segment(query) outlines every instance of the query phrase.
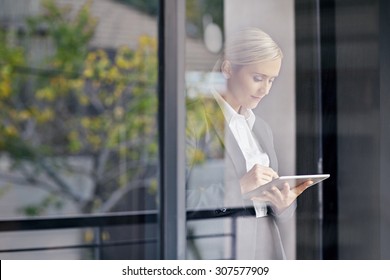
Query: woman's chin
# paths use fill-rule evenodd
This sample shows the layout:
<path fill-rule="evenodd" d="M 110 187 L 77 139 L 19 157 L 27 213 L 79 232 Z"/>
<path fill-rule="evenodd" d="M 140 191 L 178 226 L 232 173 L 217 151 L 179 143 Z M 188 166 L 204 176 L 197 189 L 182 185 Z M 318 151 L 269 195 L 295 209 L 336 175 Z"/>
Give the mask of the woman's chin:
<path fill-rule="evenodd" d="M 247 108 L 247 109 L 251 109 L 251 110 L 256 108 L 260 102 L 260 100 L 256 102 L 253 102 L 250 104 L 249 105 Z"/>

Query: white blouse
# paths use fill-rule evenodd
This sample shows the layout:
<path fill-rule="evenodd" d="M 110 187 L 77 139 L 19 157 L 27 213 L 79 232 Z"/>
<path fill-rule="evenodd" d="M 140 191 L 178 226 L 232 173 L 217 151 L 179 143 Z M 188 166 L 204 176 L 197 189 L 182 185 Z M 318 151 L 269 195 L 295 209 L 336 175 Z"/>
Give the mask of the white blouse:
<path fill-rule="evenodd" d="M 269 167 L 270 163 L 268 155 L 264 152 L 252 131 L 255 120 L 255 116 L 252 110 L 247 109 L 243 112 L 238 113 L 222 98 L 220 94 L 215 91 L 213 91 L 214 96 L 222 110 L 225 118 L 244 156 L 246 164 L 246 170 L 248 171 L 256 164 Z M 265 203 L 254 201 L 253 202 L 256 213 L 256 217 L 263 217 L 267 215 L 267 208 Z"/>

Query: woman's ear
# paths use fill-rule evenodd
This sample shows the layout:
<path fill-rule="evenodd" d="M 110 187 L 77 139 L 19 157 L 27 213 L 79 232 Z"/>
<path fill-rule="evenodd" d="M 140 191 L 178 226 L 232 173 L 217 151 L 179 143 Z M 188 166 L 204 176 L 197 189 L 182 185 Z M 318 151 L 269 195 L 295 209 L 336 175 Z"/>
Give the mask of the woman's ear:
<path fill-rule="evenodd" d="M 226 79 L 229 79 L 231 77 L 232 73 L 232 67 L 230 61 L 226 60 L 225 59 L 222 63 L 221 67 L 221 71 L 223 75 Z"/>

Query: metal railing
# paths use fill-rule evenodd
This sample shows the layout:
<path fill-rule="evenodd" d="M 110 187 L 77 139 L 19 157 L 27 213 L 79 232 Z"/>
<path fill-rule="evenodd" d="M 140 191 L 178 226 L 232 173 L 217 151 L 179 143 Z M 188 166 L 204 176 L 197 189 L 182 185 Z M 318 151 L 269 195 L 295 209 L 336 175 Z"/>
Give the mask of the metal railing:
<path fill-rule="evenodd" d="M 14 253 L 53 250 L 78 249 L 89 249 L 94 250 L 94 259 L 101 259 L 101 250 L 106 247 L 119 246 L 126 246 L 140 244 L 154 243 L 158 242 L 157 238 L 148 238 L 134 239 L 119 241 L 111 241 L 107 242 L 102 240 L 102 229 L 112 226 L 126 226 L 133 225 L 158 224 L 158 211 L 140 211 L 138 212 L 124 212 L 101 214 L 80 215 L 76 216 L 54 217 L 30 218 L 6 219 L 0 220 L 0 233 L 7 232 L 35 231 L 48 230 L 75 229 L 94 228 L 94 241 L 86 244 L 80 244 L 53 246 L 47 246 L 25 247 L 5 249 L 0 248 L 0 253 Z M 187 236 L 187 240 L 197 240 L 205 238 L 211 238 L 230 237 L 231 260 L 236 258 L 236 229 L 237 225 L 236 221 L 238 217 L 253 215 L 248 211 L 244 211 L 238 209 L 220 210 L 217 212 L 213 210 L 187 211 L 187 221 L 194 221 L 216 219 L 227 218 L 231 219 L 231 231 L 222 233 L 191 235 Z"/>

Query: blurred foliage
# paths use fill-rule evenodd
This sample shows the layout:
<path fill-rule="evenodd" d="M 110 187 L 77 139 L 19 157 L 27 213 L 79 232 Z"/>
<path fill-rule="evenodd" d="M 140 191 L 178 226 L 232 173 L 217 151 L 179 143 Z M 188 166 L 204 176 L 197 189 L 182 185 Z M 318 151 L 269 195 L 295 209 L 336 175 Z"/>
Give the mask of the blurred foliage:
<path fill-rule="evenodd" d="M 187 145 L 186 150 L 187 164 L 190 166 L 203 164 L 209 159 L 224 158 L 224 138 L 225 120 L 223 114 L 214 98 L 200 93 L 198 97 L 191 98 L 187 98 L 186 103 L 187 114 L 186 115 L 186 133 Z"/>
<path fill-rule="evenodd" d="M 11 106 L 10 105 L 11 100 L 15 98 L 15 93 L 20 83 L 16 71 L 15 66 L 22 66 L 25 64 L 24 49 L 17 47 L 12 47 L 7 44 L 7 35 L 4 31 L 0 30 L 0 108 L 1 119 L 0 128 L 0 151 L 8 147 L 15 154 L 17 154 L 19 149 L 17 148 L 18 144 L 18 132 L 13 121 L 6 121 L 10 118 L 18 120 L 24 119 L 26 116 L 19 114 L 19 109 Z"/>
<path fill-rule="evenodd" d="M 69 73 L 77 73 L 83 68 L 83 61 L 88 51 L 88 43 L 92 38 L 98 20 L 90 15 L 90 7 L 93 1 L 88 1 L 78 12 L 72 20 L 70 16 L 71 10 L 71 6 L 67 5 L 62 7 L 57 5 L 55 1 L 51 0 L 43 0 L 41 1 L 44 11 L 42 15 L 28 19 L 28 24 L 33 31 L 40 27 L 46 28 L 54 44 L 56 51 L 55 55 L 51 59 L 51 66 Z"/>
<path fill-rule="evenodd" d="M 65 197 L 73 201 L 83 213 L 103 210 L 106 202 L 110 202 L 115 193 L 140 186 L 153 188 L 155 180 L 158 148 L 156 116 L 157 110 L 157 43 L 155 38 L 141 36 L 135 49 L 123 46 L 113 54 L 101 49 L 89 50 L 89 43 L 93 36 L 98 19 L 92 16 L 90 10 L 92 2 L 88 1 L 75 16 L 71 16 L 71 7 L 58 5 L 55 0 L 42 0 L 43 13 L 38 16 L 28 19 L 27 24 L 30 31 L 26 36 L 34 37 L 36 28 L 46 29 L 46 37 L 40 40 L 49 40 L 54 47 L 51 55 L 47 55 L 41 62 L 40 69 L 49 69 L 43 73 L 27 67 L 27 48 L 22 44 L 18 46 L 9 42 L 6 31 L 0 32 L 0 152 L 11 160 L 10 170 L 18 173 L 17 180 L 46 190 L 49 194 L 41 203 L 26 206 L 23 210 L 27 215 L 40 215 L 49 207 L 59 208 L 62 204 L 60 200 Z M 84 174 L 85 169 L 72 166 L 67 159 L 71 156 L 82 156 L 93 160 L 92 168 L 87 175 L 93 180 L 93 193 L 89 196 L 81 196 L 83 186 L 72 186 L 63 174 Z"/>

